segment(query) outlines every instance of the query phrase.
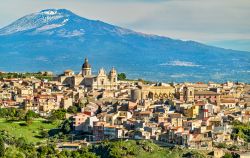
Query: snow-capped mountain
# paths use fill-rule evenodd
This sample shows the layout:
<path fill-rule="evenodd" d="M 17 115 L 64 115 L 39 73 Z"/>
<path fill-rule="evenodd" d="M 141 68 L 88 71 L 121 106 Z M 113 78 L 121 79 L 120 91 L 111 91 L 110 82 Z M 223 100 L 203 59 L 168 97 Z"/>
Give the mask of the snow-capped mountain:
<path fill-rule="evenodd" d="M 60 27 L 64 25 L 68 20 L 67 18 L 69 15 L 62 12 L 58 12 L 57 10 L 43 10 L 43 11 L 36 13 L 31 14 L 21 18 L 9 25 L 9 26 L 2 29 L 1 28 L 0 35 L 7 35 L 16 33 L 28 30 L 34 29 L 38 31 L 42 31 L 49 30 L 51 29 Z"/>
<path fill-rule="evenodd" d="M 95 34 L 99 35 L 104 34 L 107 32 L 113 34 L 120 35 L 133 33 L 134 32 L 127 29 L 124 29 L 107 24 L 100 21 L 89 20 L 78 16 L 67 10 L 63 9 L 47 9 L 40 12 L 30 14 L 19 19 L 8 26 L 0 30 L 0 35 L 9 35 L 23 32 L 27 31 L 31 35 L 43 34 L 48 35 L 54 35 L 64 37 L 71 37 L 78 36 L 80 37 L 84 35 L 85 30 L 91 32 L 95 31 Z"/>
<path fill-rule="evenodd" d="M 0 29 L 0 71 L 30 71 L 51 70 L 57 73 L 61 73 L 65 69 L 69 68 L 74 70 L 79 71 L 84 57 L 88 57 L 93 67 L 94 71 L 98 71 L 98 68 L 102 67 L 109 68 L 113 66 L 117 67 L 118 71 L 127 73 L 130 78 L 142 78 L 159 81 L 205 81 L 212 80 L 216 81 L 229 80 L 249 81 L 250 75 L 250 53 L 218 48 L 191 41 L 183 41 L 155 35 L 148 35 L 105 23 L 105 22 L 83 18 L 65 9 L 47 9 L 39 12 L 24 16 L 4 28 Z"/>

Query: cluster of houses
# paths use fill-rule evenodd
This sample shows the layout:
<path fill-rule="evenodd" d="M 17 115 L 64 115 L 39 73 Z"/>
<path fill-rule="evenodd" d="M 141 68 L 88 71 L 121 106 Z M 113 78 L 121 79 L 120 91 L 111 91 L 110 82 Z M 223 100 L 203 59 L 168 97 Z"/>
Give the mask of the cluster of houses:
<path fill-rule="evenodd" d="M 48 116 L 53 111 L 61 108 L 66 109 L 77 104 L 82 104 L 81 111 L 67 116 L 73 119 L 74 133 L 85 134 L 89 141 L 98 141 L 114 139 L 150 139 L 165 142 L 171 144 L 176 144 L 191 148 L 211 150 L 215 143 L 235 144 L 240 145 L 246 143 L 241 138 L 231 139 L 232 127 L 231 122 L 236 120 L 245 123 L 250 122 L 250 85 L 243 83 L 225 82 L 227 83 L 216 83 L 212 82 L 206 83 L 157 83 L 147 84 L 137 81 L 118 81 L 116 71 L 114 67 L 107 76 L 105 72 L 102 68 L 97 76 L 92 76 L 90 66 L 85 59 L 82 73 L 75 75 L 71 70 L 67 70 L 64 74 L 57 77 L 52 81 L 45 80 L 41 80 L 34 78 L 16 78 L 2 79 L 0 82 L 0 107 L 5 108 L 12 107 L 25 109 L 34 111 L 42 116 Z M 74 84 L 79 77 L 82 83 Z"/>
<path fill-rule="evenodd" d="M 207 83 L 209 84 L 199 83 L 193 84 L 189 83 L 166 85 L 145 85 L 148 91 L 144 91 L 145 86 L 138 83 L 128 83 L 120 89 L 113 93 L 113 97 L 107 98 L 103 98 L 103 102 L 100 102 L 101 98 L 97 100 L 87 107 L 82 109 L 82 113 L 77 114 L 73 116 L 75 130 L 92 134 L 92 140 L 98 141 L 108 139 L 130 138 L 131 139 L 151 139 L 166 142 L 170 144 L 176 144 L 186 146 L 191 148 L 212 149 L 214 143 L 225 143 L 229 145 L 236 144 L 241 145 L 245 143 L 240 137 L 236 140 L 231 140 L 232 127 L 231 123 L 236 120 L 245 123 L 250 121 L 249 85 L 228 82 L 224 84 Z M 154 98 L 154 96 L 164 96 L 165 89 L 169 92 L 166 98 Z M 154 93 L 151 95 L 146 95 L 146 98 L 143 97 L 143 93 Z M 101 110 L 97 113 L 94 112 L 101 106 Z M 93 111 L 89 110 L 91 106 Z"/>

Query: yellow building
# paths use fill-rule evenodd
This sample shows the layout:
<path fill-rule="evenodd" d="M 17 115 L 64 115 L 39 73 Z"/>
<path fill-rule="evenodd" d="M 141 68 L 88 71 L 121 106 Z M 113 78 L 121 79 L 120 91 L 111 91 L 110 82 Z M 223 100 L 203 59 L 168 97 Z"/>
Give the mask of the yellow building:
<path fill-rule="evenodd" d="M 187 117 L 190 118 L 197 118 L 199 114 L 199 106 L 195 105 L 194 104 L 191 108 L 187 109 Z"/>
<path fill-rule="evenodd" d="M 174 97 L 175 89 L 175 88 L 169 85 L 159 85 L 161 86 L 155 85 L 142 85 L 140 86 L 139 87 L 140 91 L 141 99 L 147 99 L 147 98 L 155 100 L 160 99 L 167 99 L 172 98 Z"/>

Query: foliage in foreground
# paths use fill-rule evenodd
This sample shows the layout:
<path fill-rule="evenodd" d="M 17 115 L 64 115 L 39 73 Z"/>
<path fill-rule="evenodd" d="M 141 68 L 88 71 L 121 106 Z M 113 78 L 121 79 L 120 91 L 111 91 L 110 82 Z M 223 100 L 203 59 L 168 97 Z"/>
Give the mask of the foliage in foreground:
<path fill-rule="evenodd" d="M 237 137 L 239 137 L 243 139 L 245 140 L 243 141 L 250 142 L 250 123 L 242 123 L 238 121 L 234 121 L 236 122 L 233 122 L 233 128 L 232 137 L 233 139 L 237 139 Z"/>
<path fill-rule="evenodd" d="M 84 147 L 80 149 L 75 151 L 65 150 L 59 151 L 54 143 L 50 142 L 36 146 L 32 143 L 28 143 L 25 139 L 21 138 L 15 138 L 11 136 L 6 133 L 2 133 L 0 137 L 0 144 L 6 144 L 6 148 L 0 148 L 0 157 L 9 158 L 42 158 L 47 157 L 70 158 L 128 158 L 134 158 L 132 157 L 141 158 L 150 158 L 154 157 L 161 158 L 180 158 L 186 154 L 193 157 L 205 158 L 205 155 L 196 151 L 186 151 L 182 149 L 176 148 L 162 148 L 150 141 L 140 140 L 141 141 L 130 140 L 126 141 L 104 142 L 98 145 L 88 146 L 90 147 Z"/>

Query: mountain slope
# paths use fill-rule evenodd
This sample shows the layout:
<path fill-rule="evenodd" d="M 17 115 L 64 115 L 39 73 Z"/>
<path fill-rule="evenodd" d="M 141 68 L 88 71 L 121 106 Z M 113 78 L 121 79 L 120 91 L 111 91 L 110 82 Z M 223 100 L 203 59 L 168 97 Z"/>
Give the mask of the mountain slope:
<path fill-rule="evenodd" d="M 160 36 L 143 34 L 109 24 L 99 21 L 85 19 L 65 9 L 49 9 L 22 17 L 16 21 L 0 30 L 0 70 L 9 71 L 30 71 L 51 70 L 57 73 L 61 73 L 65 69 L 69 68 L 79 72 L 84 58 L 88 57 L 95 72 L 101 67 L 110 68 L 114 66 L 121 72 L 125 72 L 131 78 L 143 78 L 158 81 L 222 81 L 226 80 L 243 81 L 249 82 L 250 74 L 250 53 L 223 49 L 206 45 L 192 41 L 182 41 Z"/>

